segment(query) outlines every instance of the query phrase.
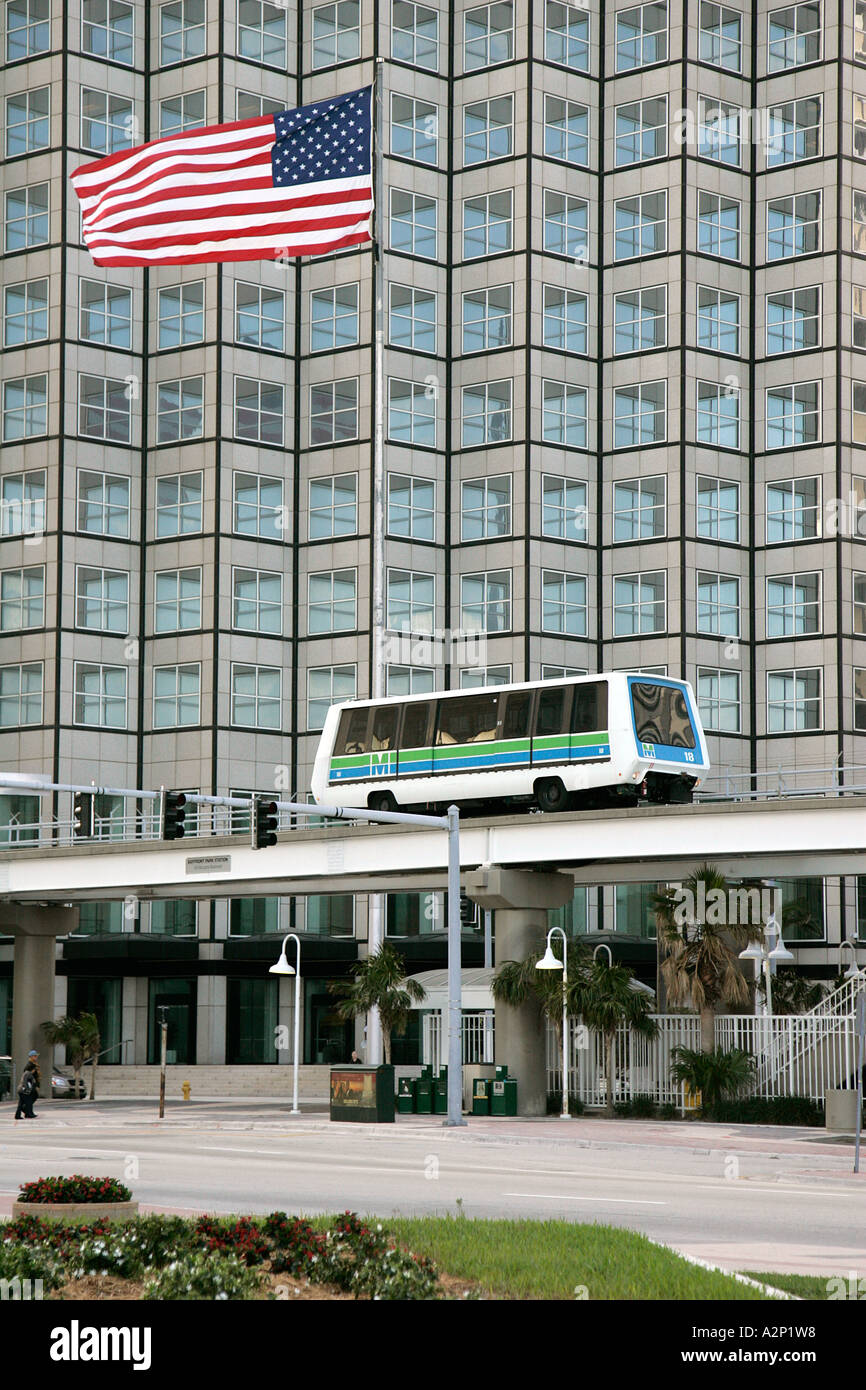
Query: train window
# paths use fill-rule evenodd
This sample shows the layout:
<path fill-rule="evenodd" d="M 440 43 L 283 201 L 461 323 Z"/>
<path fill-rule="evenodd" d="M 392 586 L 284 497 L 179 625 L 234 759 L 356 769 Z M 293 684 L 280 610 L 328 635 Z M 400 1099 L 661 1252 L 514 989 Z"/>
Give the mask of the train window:
<path fill-rule="evenodd" d="M 586 733 L 606 730 L 608 718 L 608 689 L 607 682 L 601 681 L 574 686 L 574 691 L 571 727 L 572 733 Z"/>
<path fill-rule="evenodd" d="M 565 732 L 567 728 L 566 723 L 569 691 L 568 687 L 543 688 L 539 694 L 535 723 L 535 736 L 548 736 Z"/>
<path fill-rule="evenodd" d="M 396 746 L 396 735 L 399 712 L 399 706 L 385 706 L 374 710 L 371 741 L 371 751 L 387 750 Z"/>
<path fill-rule="evenodd" d="M 462 698 L 447 699 L 440 702 L 436 743 L 442 745 L 476 743 L 495 740 L 497 723 L 498 695 L 476 695 Z"/>
<path fill-rule="evenodd" d="M 634 683 L 631 688 L 636 734 L 639 742 L 692 749 L 696 747 L 696 740 L 683 691 L 678 688 L 647 683 Z"/>
<path fill-rule="evenodd" d="M 416 749 L 426 747 L 428 743 L 428 732 L 430 720 L 431 702 L 424 702 L 404 706 L 402 730 L 400 740 L 400 748 L 405 749 Z"/>
<path fill-rule="evenodd" d="M 502 738 L 507 739 L 513 739 L 527 736 L 529 732 L 529 720 L 532 696 L 532 691 L 510 693 L 506 698 L 506 705 L 502 723 Z"/>
<path fill-rule="evenodd" d="M 344 755 L 359 754 L 369 751 L 366 736 L 369 707 L 345 710 L 342 714 L 333 753 L 338 756 Z"/>

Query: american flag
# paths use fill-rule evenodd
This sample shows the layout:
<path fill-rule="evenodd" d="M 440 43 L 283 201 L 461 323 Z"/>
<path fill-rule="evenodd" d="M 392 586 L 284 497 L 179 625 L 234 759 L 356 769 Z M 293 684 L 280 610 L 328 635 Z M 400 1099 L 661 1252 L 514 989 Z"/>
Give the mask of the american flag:
<path fill-rule="evenodd" d="M 96 265 L 174 265 L 316 255 L 371 240 L 370 220 L 373 208 L 372 86 L 270 116 L 182 132 L 81 166 L 70 178 L 82 205 L 83 237 Z"/>

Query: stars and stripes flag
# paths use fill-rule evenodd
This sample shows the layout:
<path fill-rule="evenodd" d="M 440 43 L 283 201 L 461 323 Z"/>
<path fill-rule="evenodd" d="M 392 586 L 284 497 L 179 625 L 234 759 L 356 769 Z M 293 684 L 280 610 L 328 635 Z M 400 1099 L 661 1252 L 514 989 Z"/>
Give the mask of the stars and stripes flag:
<path fill-rule="evenodd" d="M 182 132 L 81 166 L 70 178 L 82 205 L 83 237 L 95 263 L 102 266 L 176 265 L 315 255 L 370 241 L 373 204 L 373 88 L 369 87 L 274 115 Z"/>

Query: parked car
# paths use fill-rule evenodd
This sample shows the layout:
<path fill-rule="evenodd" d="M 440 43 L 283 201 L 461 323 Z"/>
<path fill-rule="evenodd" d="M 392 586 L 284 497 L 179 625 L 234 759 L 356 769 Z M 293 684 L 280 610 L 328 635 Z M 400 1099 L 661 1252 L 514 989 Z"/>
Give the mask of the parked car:
<path fill-rule="evenodd" d="M 55 1066 L 52 1070 L 51 1092 L 53 1098 L 75 1098 L 76 1094 L 74 1074 Z M 83 1098 L 87 1093 L 84 1081 L 78 1081 L 77 1098 Z"/>

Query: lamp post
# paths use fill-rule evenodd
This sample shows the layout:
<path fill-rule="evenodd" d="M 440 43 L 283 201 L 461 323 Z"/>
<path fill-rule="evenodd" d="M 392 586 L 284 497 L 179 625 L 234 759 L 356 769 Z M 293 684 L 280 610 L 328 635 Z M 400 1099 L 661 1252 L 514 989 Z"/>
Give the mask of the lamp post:
<path fill-rule="evenodd" d="M 763 971 L 766 988 L 766 1001 L 762 1012 L 772 1017 L 772 996 L 771 977 L 777 964 L 794 962 L 795 958 L 782 941 L 781 929 L 775 916 L 772 912 L 764 925 L 765 942 L 757 941 L 751 942 L 739 955 L 740 960 L 754 960 L 756 985 Z M 755 1014 L 759 1012 L 758 990 L 756 986 L 755 1005 Z"/>
<path fill-rule="evenodd" d="M 300 995 L 300 968 L 301 944 L 298 936 L 294 933 L 289 933 L 284 937 L 279 960 L 269 968 L 269 974 L 295 976 L 294 1027 L 293 1076 L 293 1107 L 290 1113 L 294 1115 L 300 1115 L 298 1102 Z M 286 956 L 286 943 L 291 939 L 296 943 L 296 961 L 297 969 L 291 968 Z"/>
<path fill-rule="evenodd" d="M 570 1118 L 568 1106 L 569 1089 L 568 1064 L 567 976 L 567 937 L 562 927 L 554 926 L 548 931 L 545 954 L 536 965 L 536 969 L 557 970 L 561 969 L 563 973 L 562 986 L 562 1108 L 560 1119 L 566 1120 Z M 563 938 L 563 960 L 559 960 L 552 951 L 551 938 L 557 931 Z"/>
<path fill-rule="evenodd" d="M 852 953 L 852 961 L 848 968 L 843 975 L 846 980 L 853 980 L 859 977 L 864 977 L 864 971 L 858 966 L 855 946 L 851 940 L 847 939 L 840 942 L 839 953 L 840 974 L 842 966 L 842 953 L 845 948 L 849 949 Z"/>

